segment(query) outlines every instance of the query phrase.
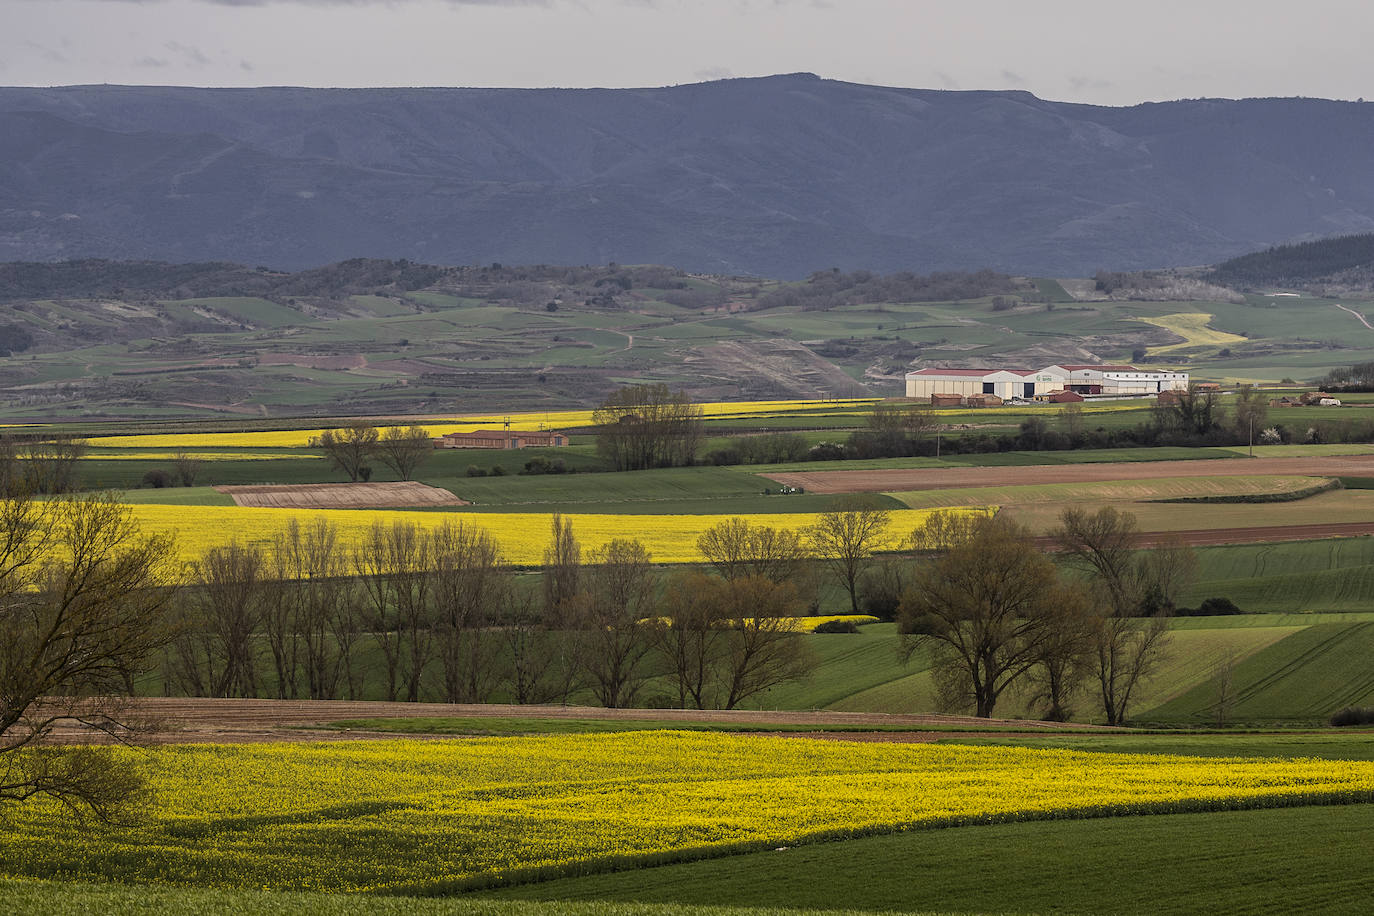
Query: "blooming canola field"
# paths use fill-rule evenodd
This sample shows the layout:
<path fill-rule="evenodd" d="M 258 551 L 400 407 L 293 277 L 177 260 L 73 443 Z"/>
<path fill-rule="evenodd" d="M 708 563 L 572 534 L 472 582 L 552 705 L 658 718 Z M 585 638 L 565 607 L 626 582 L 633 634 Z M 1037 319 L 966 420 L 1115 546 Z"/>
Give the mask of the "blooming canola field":
<path fill-rule="evenodd" d="M 0 812 L 0 872 L 6 875 L 237 887 L 438 893 L 499 883 L 905 829 L 1050 818 L 1368 801 L 1374 797 L 1374 762 L 1199 758 L 947 745 L 874 744 L 681 732 L 639 732 L 451 741 L 229 746 L 187 745 L 114 752 L 134 757 L 149 775 L 156 794 L 140 826 L 116 829 L 74 822 L 53 803 L 8 806 Z"/>
<path fill-rule="evenodd" d="M 208 449 L 217 448 L 303 448 L 324 429 L 271 431 L 156 434 L 102 437 L 91 439 L 91 444 L 103 447 Z M 592 425 L 593 410 L 575 410 L 460 416 L 438 419 L 420 419 L 406 423 L 378 423 L 379 427 L 422 425 L 432 437 L 453 432 L 469 432 L 482 429 L 505 428 L 516 431 L 574 428 Z M 861 407 L 878 403 L 879 398 L 862 399 L 733 402 L 710 402 L 697 405 L 706 419 L 725 419 L 765 415 L 799 413 L 822 416 L 826 410 Z"/>
<path fill-rule="evenodd" d="M 322 516 L 338 527 L 344 542 L 357 541 L 377 523 L 410 522 L 424 528 L 436 528 L 448 521 L 483 527 L 500 543 L 506 563 L 540 564 L 550 537 L 552 516 L 544 513 L 458 513 L 395 510 L 327 510 L 138 504 L 129 508 L 145 533 L 174 533 L 183 559 L 194 559 L 210 547 L 231 543 L 266 543 L 294 519 L 303 524 Z M 733 516 L 721 515 L 636 515 L 568 514 L 583 549 L 595 548 L 615 538 L 639 538 L 656 562 L 695 562 L 702 559 L 695 542 L 705 530 Z M 894 549 L 935 510 L 894 510 L 887 548 Z M 816 523 L 818 516 L 813 513 L 749 514 L 749 523 L 796 531 Z M 984 508 L 966 508 L 952 511 L 983 514 Z"/>

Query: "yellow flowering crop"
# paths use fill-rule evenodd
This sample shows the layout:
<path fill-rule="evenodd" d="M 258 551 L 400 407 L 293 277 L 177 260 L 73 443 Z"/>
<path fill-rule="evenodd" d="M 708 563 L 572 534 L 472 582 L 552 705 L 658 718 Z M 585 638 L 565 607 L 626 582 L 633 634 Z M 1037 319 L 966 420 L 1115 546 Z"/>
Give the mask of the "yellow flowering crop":
<path fill-rule="evenodd" d="M 0 808 L 0 872 L 11 875 L 219 886 L 439 893 L 509 881 L 904 829 L 1020 820 L 1360 801 L 1374 799 L 1374 762 L 1198 758 L 948 745 L 876 744 L 679 732 L 638 732 L 431 742 L 399 741 L 301 745 L 169 746 L 146 752 L 114 749 L 146 769 L 156 793 L 144 826 L 124 829 L 75 824 L 50 802 Z"/>
<path fill-rule="evenodd" d="M 160 448 L 165 447 L 196 449 L 236 447 L 305 447 L 311 438 L 319 436 L 323 429 L 233 433 L 189 433 L 100 437 L 89 440 L 92 444 L 104 447 Z M 592 410 L 583 410 L 471 415 L 435 420 L 416 420 L 415 425 L 423 425 L 432 436 L 483 429 L 502 428 L 508 419 L 512 430 L 562 429 L 592 424 Z M 811 411 L 823 408 L 853 407 L 876 403 L 878 398 L 863 399 L 736 402 L 712 402 L 699 405 L 707 419 Z M 406 421 L 388 425 L 413 425 Z"/>
<path fill-rule="evenodd" d="M 287 453 L 217 452 L 189 451 L 184 454 L 190 458 L 203 461 L 248 461 L 271 460 L 324 459 L 324 454 L 312 452 Z M 171 461 L 177 453 L 121 450 L 117 452 L 101 453 L 89 453 L 81 456 L 82 460 L 120 460 Z"/>
<path fill-rule="evenodd" d="M 207 548 L 231 542 L 267 542 L 293 519 L 303 522 L 322 516 L 339 527 L 345 541 L 355 540 L 370 530 L 374 522 L 408 521 L 429 529 L 456 520 L 486 529 L 499 543 L 508 563 L 540 564 L 551 533 L 551 515 L 543 513 L 458 513 L 394 510 L 329 510 L 140 504 L 130 507 L 146 533 L 174 532 L 186 560 L 200 555 Z M 597 547 L 615 538 L 636 538 L 643 542 L 655 562 L 694 562 L 702 559 L 696 543 L 702 532 L 732 516 L 722 515 L 636 515 L 566 514 L 584 550 Z M 894 548 L 936 509 L 893 511 L 888 548 Z M 748 515 L 750 523 L 795 531 L 816 523 L 818 516 L 813 513 Z M 965 508 L 951 511 L 983 514 L 987 509 Z"/>

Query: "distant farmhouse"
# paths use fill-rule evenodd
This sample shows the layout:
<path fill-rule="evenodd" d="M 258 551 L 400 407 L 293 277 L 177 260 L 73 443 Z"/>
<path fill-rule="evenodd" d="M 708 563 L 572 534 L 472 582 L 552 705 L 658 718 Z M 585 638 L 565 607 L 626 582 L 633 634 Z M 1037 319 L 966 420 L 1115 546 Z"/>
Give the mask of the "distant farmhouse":
<path fill-rule="evenodd" d="M 569 440 L 565 433 L 549 431 L 480 430 L 471 432 L 454 432 L 433 439 L 434 448 L 448 448 L 519 449 L 533 447 L 560 447 L 568 445 Z"/>
<path fill-rule="evenodd" d="M 1146 396 L 1174 390 L 1187 390 L 1189 383 L 1188 373 L 1164 371 L 1156 372 L 1144 371 L 1129 365 L 1052 365 L 1039 370 L 1005 369 L 960 369 L 924 368 L 906 374 L 906 397 L 932 399 L 932 403 L 970 403 L 970 399 L 984 403 L 1013 399 L 1062 401 L 1073 400 L 1069 395 L 1128 396 Z"/>

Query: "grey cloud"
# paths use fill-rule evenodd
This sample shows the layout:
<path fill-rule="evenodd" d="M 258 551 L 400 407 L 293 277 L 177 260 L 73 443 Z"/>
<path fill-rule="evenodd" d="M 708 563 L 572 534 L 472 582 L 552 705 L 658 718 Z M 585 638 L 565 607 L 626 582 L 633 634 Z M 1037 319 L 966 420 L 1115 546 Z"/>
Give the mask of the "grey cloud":
<path fill-rule="evenodd" d="M 384 5 L 391 6 L 412 3 L 425 2 L 453 6 L 549 6 L 554 0 L 189 0 L 203 4 L 236 7 L 259 7 L 277 5 L 293 5 L 347 7 Z M 166 0 L 104 0 L 104 2 L 128 3 L 145 5 L 169 2 Z"/>
<path fill-rule="evenodd" d="M 961 88 L 959 82 L 946 72 L 940 71 L 936 71 L 935 75 L 942 85 L 945 90 L 958 90 Z"/>
<path fill-rule="evenodd" d="M 1077 75 L 1069 75 L 1068 80 L 1071 87 L 1076 90 L 1091 89 L 1109 89 L 1114 87 L 1114 82 L 1107 80 Z"/>
<path fill-rule="evenodd" d="M 167 50 L 179 55 L 188 64 L 199 67 L 207 66 L 211 63 L 210 59 L 197 47 L 180 43 L 176 41 L 168 41 L 163 45 Z"/>
<path fill-rule="evenodd" d="M 1015 72 L 1008 69 L 1003 69 L 1000 74 L 1001 78 L 1008 83 L 1015 85 L 1025 85 L 1025 79 Z"/>
<path fill-rule="evenodd" d="M 146 56 L 133 61 L 133 66 L 141 68 L 164 68 L 170 65 L 170 62 L 165 59 Z"/>
<path fill-rule="evenodd" d="M 25 40 L 23 45 L 37 52 L 47 61 L 57 63 L 66 63 L 67 59 L 66 55 L 54 48 L 29 40 Z"/>

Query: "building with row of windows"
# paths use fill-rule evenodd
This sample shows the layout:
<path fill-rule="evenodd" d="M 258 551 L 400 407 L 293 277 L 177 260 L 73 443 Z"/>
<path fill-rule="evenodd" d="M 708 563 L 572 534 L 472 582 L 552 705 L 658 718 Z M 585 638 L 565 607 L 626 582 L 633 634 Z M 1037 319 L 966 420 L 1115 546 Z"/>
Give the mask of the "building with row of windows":
<path fill-rule="evenodd" d="M 1005 400 L 1042 398 L 1060 391 L 1068 391 L 1083 395 L 1116 396 L 1147 396 L 1173 390 L 1187 390 L 1189 383 L 1189 374 L 1175 371 L 1145 371 L 1129 365 L 1054 365 L 1036 370 L 1010 369 L 960 369 L 926 368 L 906 373 L 906 396 L 910 398 L 928 398 L 938 395 L 994 395 Z"/>

